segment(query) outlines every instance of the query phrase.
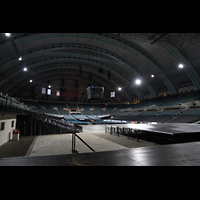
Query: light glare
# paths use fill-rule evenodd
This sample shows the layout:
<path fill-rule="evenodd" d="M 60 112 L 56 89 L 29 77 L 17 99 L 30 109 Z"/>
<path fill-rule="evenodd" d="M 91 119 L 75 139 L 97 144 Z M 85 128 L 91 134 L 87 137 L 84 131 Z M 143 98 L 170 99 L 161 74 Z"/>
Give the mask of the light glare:
<path fill-rule="evenodd" d="M 182 68 L 184 67 L 183 64 L 178 64 L 180 65 L 177 67 Z"/>
<path fill-rule="evenodd" d="M 4 34 L 8 37 L 10 37 L 10 33 L 6 33 Z"/>
<path fill-rule="evenodd" d="M 138 79 L 134 82 L 138 85 L 142 84 L 141 83 L 141 81 L 142 80 Z"/>

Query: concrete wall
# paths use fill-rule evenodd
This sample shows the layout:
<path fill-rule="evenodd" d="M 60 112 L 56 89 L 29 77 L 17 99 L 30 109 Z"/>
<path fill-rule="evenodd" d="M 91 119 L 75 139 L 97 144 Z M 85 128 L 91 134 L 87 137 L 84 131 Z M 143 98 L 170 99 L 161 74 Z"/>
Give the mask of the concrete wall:
<path fill-rule="evenodd" d="M 14 129 L 16 128 L 16 115 L 11 115 L 5 114 L 3 117 L 1 114 L 0 119 L 0 146 L 9 141 L 9 133 L 11 133 L 11 139 L 12 137 L 13 133 L 12 135 Z M 4 122 L 5 122 L 4 130 L 1 130 L 1 123 Z M 13 120 L 14 121 L 14 125 L 12 128 L 11 126 Z"/>

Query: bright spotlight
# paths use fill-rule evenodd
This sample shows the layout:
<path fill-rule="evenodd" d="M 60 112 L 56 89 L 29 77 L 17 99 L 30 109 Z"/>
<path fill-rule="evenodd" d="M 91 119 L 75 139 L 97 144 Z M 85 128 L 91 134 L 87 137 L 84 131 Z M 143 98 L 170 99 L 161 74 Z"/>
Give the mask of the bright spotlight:
<path fill-rule="evenodd" d="M 123 89 L 120 87 L 118 87 L 118 90 L 121 91 Z"/>
<path fill-rule="evenodd" d="M 22 59 L 21 55 L 19 58 L 19 61 L 23 60 Z"/>
<path fill-rule="evenodd" d="M 134 82 L 138 85 L 142 84 L 141 83 L 141 81 L 142 80 L 138 79 Z"/>
<path fill-rule="evenodd" d="M 4 34 L 8 37 L 10 37 L 11 34 L 10 33 L 6 33 Z"/>
<path fill-rule="evenodd" d="M 183 68 L 184 67 L 183 64 L 179 64 L 178 66 L 179 68 Z"/>
<path fill-rule="evenodd" d="M 154 78 L 154 75 L 152 73 L 151 78 Z"/>
<path fill-rule="evenodd" d="M 32 80 L 29 81 L 32 82 Z"/>
<path fill-rule="evenodd" d="M 51 85 L 49 85 L 48 88 L 51 88 Z"/>
<path fill-rule="evenodd" d="M 25 68 L 23 68 L 24 71 L 28 71 L 27 70 L 26 66 Z"/>

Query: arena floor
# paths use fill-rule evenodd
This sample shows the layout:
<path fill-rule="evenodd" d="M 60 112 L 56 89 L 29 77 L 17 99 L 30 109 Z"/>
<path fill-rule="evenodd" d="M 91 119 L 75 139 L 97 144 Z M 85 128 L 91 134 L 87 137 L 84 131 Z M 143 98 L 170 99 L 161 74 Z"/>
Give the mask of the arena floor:
<path fill-rule="evenodd" d="M 52 135 L 46 135 L 26 137 L 20 137 L 19 141 L 10 141 L 0 147 L 0 158 L 12 157 L 25 156 L 38 156 L 53 155 L 68 154 L 72 154 L 72 134 L 54 134 Z M 88 126 L 83 127 L 83 132 L 77 134 L 97 152 L 117 150 L 132 148 L 144 147 L 149 146 L 153 146 L 154 143 L 142 140 L 141 139 L 138 143 L 136 139 L 129 139 L 125 136 L 121 135 L 118 136 L 114 134 L 105 133 L 105 126 L 99 125 L 94 125 Z M 77 138 L 76 139 L 76 149 L 80 152 L 78 153 L 82 153 L 93 152 Z"/>

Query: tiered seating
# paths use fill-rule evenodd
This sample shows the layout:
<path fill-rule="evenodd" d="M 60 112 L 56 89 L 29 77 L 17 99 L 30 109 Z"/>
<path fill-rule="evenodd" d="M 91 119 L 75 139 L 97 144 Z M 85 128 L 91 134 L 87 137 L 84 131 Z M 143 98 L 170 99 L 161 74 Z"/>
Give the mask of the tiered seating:
<path fill-rule="evenodd" d="M 50 113 L 51 115 L 51 112 L 46 109 L 44 108 L 46 107 L 42 107 L 40 104 L 39 105 L 37 101 L 29 100 L 22 100 L 20 101 L 25 103 L 24 104 L 29 106 L 30 107 L 34 108 L 42 112 L 46 113 Z"/>
<path fill-rule="evenodd" d="M 67 109 L 67 107 L 66 103 L 61 103 L 51 102 L 52 106 L 58 108 L 58 113 L 60 113 L 62 115 L 69 115 L 69 114 L 68 110 L 65 110 L 62 108 L 66 108 Z"/>
<path fill-rule="evenodd" d="M 170 106 L 179 105 L 183 102 L 189 98 L 189 96 L 185 96 L 179 95 L 181 96 L 176 96 L 171 99 L 165 103 L 161 105 L 164 106 Z"/>
<path fill-rule="evenodd" d="M 137 104 L 112 104 L 98 103 L 94 104 L 84 103 L 66 103 L 38 101 L 28 100 L 20 100 L 25 104 L 33 107 L 45 113 L 58 114 L 64 115 L 66 120 L 71 121 L 79 121 L 90 120 L 92 119 L 96 122 L 103 123 L 103 121 L 95 116 L 102 115 L 114 115 L 113 118 L 114 120 L 135 121 L 144 121 L 151 122 L 149 121 L 166 122 L 184 122 L 188 123 L 193 122 L 199 120 L 200 112 L 195 111 L 191 109 L 187 110 L 186 112 L 180 113 L 182 109 L 184 109 L 188 106 L 193 109 L 193 104 L 186 104 L 195 100 L 195 108 L 200 110 L 199 107 L 198 100 L 200 100 L 200 92 L 196 91 L 195 93 L 191 93 L 186 95 L 174 95 L 166 97 L 160 97 L 142 101 Z M 75 110 L 82 113 L 77 115 L 73 114 L 70 116 L 69 110 Z M 182 103 L 187 103 L 182 106 L 179 105 Z M 53 108 L 57 107 L 58 111 Z M 165 111 L 160 112 L 163 108 Z"/>
<path fill-rule="evenodd" d="M 169 123 L 189 123 L 194 122 L 200 120 L 200 110 L 188 110 L 184 112 L 180 115 L 179 115 L 176 117 L 166 122 Z"/>
<path fill-rule="evenodd" d="M 69 115 L 64 115 L 64 117 L 66 121 L 71 121 L 69 122 L 74 121 L 76 120 Z"/>
<path fill-rule="evenodd" d="M 87 120 L 90 119 L 85 116 L 80 114 L 71 114 L 72 116 L 78 120 Z"/>
<path fill-rule="evenodd" d="M 192 115 L 188 114 L 190 115 L 180 115 L 175 118 L 172 119 L 166 122 L 167 123 L 189 123 L 194 122 L 200 120 L 200 116 L 198 115 Z"/>
<path fill-rule="evenodd" d="M 50 113 L 54 114 L 58 114 L 58 112 L 55 112 L 57 111 L 53 109 L 49 102 L 37 101 L 37 102 L 41 107 L 45 107 L 43 108 L 45 109 Z"/>
<path fill-rule="evenodd" d="M 67 103 L 68 105 L 68 107 L 70 110 L 73 109 L 77 110 L 77 104 L 75 103 Z"/>
<path fill-rule="evenodd" d="M 113 104 L 106 104 L 104 112 L 103 110 L 101 114 L 104 115 L 110 114 L 112 111 L 112 110 L 116 108 L 116 110 L 119 105 Z"/>
<path fill-rule="evenodd" d="M 94 104 L 93 107 L 92 115 L 99 115 L 101 112 L 103 107 L 104 109 L 105 105 L 106 104 Z"/>
<path fill-rule="evenodd" d="M 162 98 L 155 99 L 153 103 L 150 105 L 154 105 L 159 106 L 164 104 L 165 102 L 169 100 L 169 98 L 165 97 L 166 98 L 160 97 Z"/>
<path fill-rule="evenodd" d="M 194 96 L 186 101 L 186 103 L 198 100 L 200 100 L 200 94 L 198 94 Z"/>
<path fill-rule="evenodd" d="M 82 114 L 87 115 L 91 115 L 90 107 L 91 108 L 92 108 L 92 104 L 83 104 L 79 103 L 78 106 L 79 104 L 79 109 L 81 112 Z M 80 110 L 82 110 L 83 108 L 83 111 Z"/>

